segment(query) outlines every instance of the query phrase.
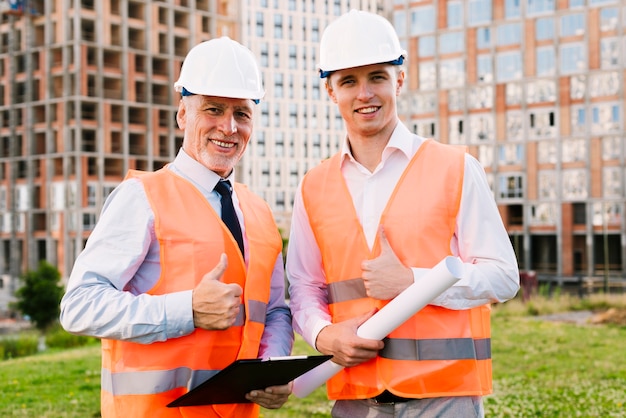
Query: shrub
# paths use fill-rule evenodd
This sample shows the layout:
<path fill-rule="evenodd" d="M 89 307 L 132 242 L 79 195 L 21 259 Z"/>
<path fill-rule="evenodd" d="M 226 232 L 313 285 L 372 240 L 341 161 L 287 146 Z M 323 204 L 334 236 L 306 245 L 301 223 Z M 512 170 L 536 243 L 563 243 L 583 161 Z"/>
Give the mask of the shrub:
<path fill-rule="evenodd" d="M 67 348 L 83 346 L 89 344 L 95 343 L 99 340 L 92 337 L 77 335 L 69 333 L 57 325 L 48 331 L 45 338 L 47 347 L 54 348 Z"/>
<path fill-rule="evenodd" d="M 0 350 L 3 354 L 1 358 L 2 360 L 31 355 L 37 353 L 38 349 L 38 341 L 36 336 L 25 336 L 23 335 L 18 337 L 8 337 L 0 340 Z"/>

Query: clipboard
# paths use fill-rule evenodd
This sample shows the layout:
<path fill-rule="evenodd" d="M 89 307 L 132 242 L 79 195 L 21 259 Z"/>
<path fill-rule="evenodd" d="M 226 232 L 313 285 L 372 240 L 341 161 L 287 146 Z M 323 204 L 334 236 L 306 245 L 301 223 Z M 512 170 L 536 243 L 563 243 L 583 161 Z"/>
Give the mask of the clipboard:
<path fill-rule="evenodd" d="M 169 403 L 166 407 L 197 406 L 215 404 L 250 403 L 244 395 L 255 389 L 264 389 L 269 386 L 284 385 L 333 357 L 329 355 L 316 355 L 314 356 L 297 356 L 271 357 L 265 360 L 261 359 L 243 359 L 235 361 L 222 370 L 190 391 Z"/>

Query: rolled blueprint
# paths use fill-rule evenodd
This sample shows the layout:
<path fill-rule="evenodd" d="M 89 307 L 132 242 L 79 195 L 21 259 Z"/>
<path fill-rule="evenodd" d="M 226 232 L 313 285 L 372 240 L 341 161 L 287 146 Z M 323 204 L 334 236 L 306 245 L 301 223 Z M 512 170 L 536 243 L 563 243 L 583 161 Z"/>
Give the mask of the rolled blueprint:
<path fill-rule="evenodd" d="M 462 278 L 463 264 L 459 258 L 451 256 L 447 256 L 439 262 L 436 266 L 420 277 L 411 285 L 382 308 L 374 315 L 357 328 L 357 335 L 363 338 L 381 340 L 451 286 Z M 293 394 L 299 398 L 304 398 L 344 368 L 342 366 L 329 360 L 295 379 L 293 387 Z"/>

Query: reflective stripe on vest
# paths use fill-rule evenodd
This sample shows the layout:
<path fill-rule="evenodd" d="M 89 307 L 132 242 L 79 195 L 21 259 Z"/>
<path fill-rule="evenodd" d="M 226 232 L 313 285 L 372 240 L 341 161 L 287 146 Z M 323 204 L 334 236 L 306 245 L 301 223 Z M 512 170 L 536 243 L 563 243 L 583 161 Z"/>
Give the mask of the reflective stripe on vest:
<path fill-rule="evenodd" d="M 485 360 L 491 358 L 491 342 L 490 338 L 479 339 L 465 338 L 431 339 L 400 339 L 384 338 L 384 346 L 379 355 L 384 358 L 400 360 L 457 360 L 466 359 Z"/>
<path fill-rule="evenodd" d="M 490 327 L 488 306 L 459 311 L 428 305 L 395 330 L 384 340 L 385 346 L 376 360 L 343 370 L 327 382 L 329 399 L 360 399 L 373 397 L 387 389 L 400 396 L 418 398 L 445 396 L 477 396 L 491 393 Z M 450 243 L 454 234 L 461 196 L 465 156 L 463 150 L 428 140 L 422 144 L 395 187 L 380 219 L 391 247 L 404 265 L 421 268 L 431 268 L 450 253 Z M 336 154 L 308 172 L 303 179 L 302 188 L 303 201 L 315 239 L 319 246 L 328 287 L 329 307 L 333 322 L 340 322 L 384 306 L 387 302 L 368 298 L 361 277 L 361 262 L 380 255 L 380 243 L 377 237 L 370 251 L 342 173 L 340 155 Z"/>
<path fill-rule="evenodd" d="M 384 338 L 385 347 L 380 353 L 380 357 L 402 360 L 436 360 L 473 359 L 482 360 L 491 358 L 491 346 L 489 337 L 475 340 L 470 338 L 450 339 L 394 339 Z M 330 283 L 327 288 L 329 304 L 335 304 L 358 299 L 367 298 L 366 289 L 362 278 L 356 278 L 343 281 Z"/>
<path fill-rule="evenodd" d="M 189 388 L 239 358 L 256 358 L 265 323 L 270 294 L 270 282 L 275 263 L 282 249 L 282 240 L 266 203 L 239 184 L 235 184 L 244 218 L 249 247 L 247 268 L 235 241 L 229 231 L 201 193 L 187 181 L 165 168 L 153 173 L 129 172 L 128 177 L 137 177 L 142 182 L 155 217 L 155 232 L 160 245 L 161 279 L 146 293 L 160 295 L 193 289 L 203 276 L 217 265 L 221 253 L 227 253 L 228 266 L 222 278 L 223 283 L 238 283 L 243 289 L 243 303 L 234 325 L 223 331 L 210 331 L 199 329 L 188 335 L 150 344 L 142 344 L 113 340 L 102 340 L 102 417 L 131 416 L 156 416 L 171 417 L 204 416 L 208 417 L 229 416 L 253 417 L 258 415 L 258 408 L 246 404 L 177 408 L 165 408 L 168 403 L 187 392 Z"/>

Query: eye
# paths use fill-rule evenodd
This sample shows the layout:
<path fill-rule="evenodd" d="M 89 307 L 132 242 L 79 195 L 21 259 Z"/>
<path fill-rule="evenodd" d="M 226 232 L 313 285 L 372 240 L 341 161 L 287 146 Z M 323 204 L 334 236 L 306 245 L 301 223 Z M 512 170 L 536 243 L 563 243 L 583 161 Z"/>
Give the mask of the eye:
<path fill-rule="evenodd" d="M 201 109 L 201 110 L 212 115 L 219 115 L 222 113 L 222 109 L 212 106 L 206 106 Z"/>
<path fill-rule="evenodd" d="M 238 119 L 246 120 L 250 120 L 252 117 L 252 115 L 246 112 L 242 111 L 239 111 L 235 112 L 235 114 Z"/>
<path fill-rule="evenodd" d="M 350 86 L 355 84 L 355 80 L 353 79 L 342 79 L 344 80 L 340 80 L 339 85 L 344 86 Z"/>

